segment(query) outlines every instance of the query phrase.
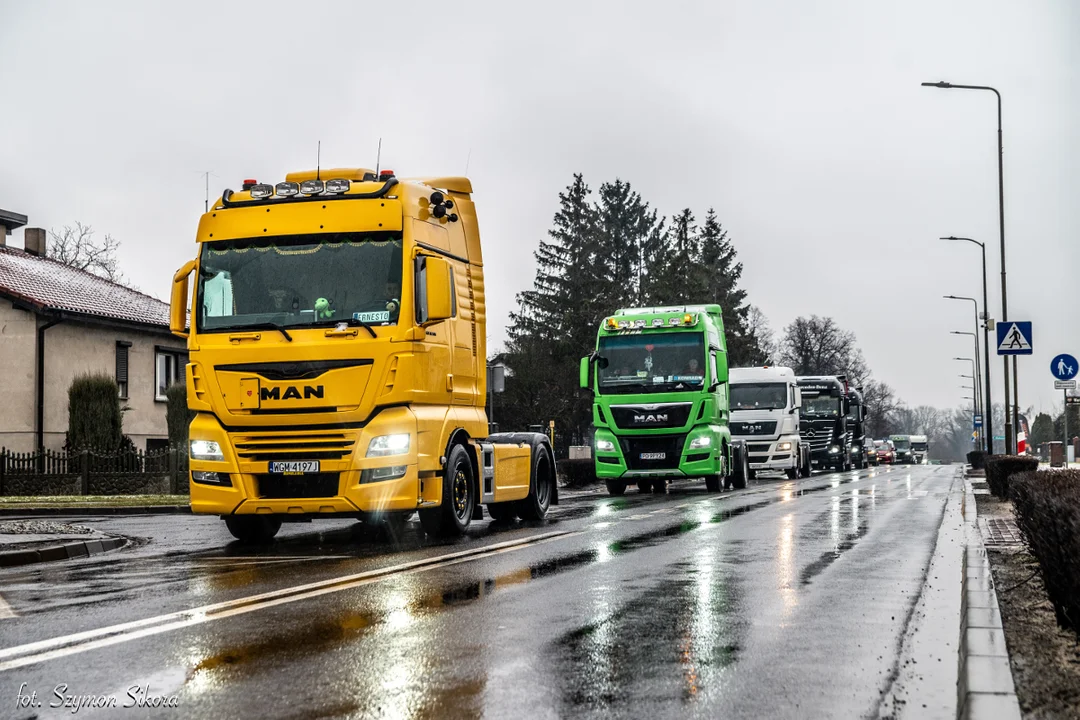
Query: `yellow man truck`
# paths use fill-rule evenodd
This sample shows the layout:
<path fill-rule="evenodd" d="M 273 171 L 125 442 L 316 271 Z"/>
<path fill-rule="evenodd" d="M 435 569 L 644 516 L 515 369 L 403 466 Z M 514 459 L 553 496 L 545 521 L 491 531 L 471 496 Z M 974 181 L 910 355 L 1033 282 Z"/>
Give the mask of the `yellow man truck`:
<path fill-rule="evenodd" d="M 391 170 L 333 169 L 290 173 L 276 185 L 247 180 L 240 191 L 225 190 L 198 222 L 198 255 L 175 272 L 171 297 L 171 330 L 188 341 L 186 383 L 189 408 L 196 413 L 190 425 L 190 488 L 192 512 L 221 515 L 232 535 L 246 542 L 266 542 L 288 521 L 347 516 L 370 521 L 400 522 L 416 511 L 427 534 L 459 535 L 487 509 L 493 520 L 542 519 L 558 498 L 553 452 L 545 435 L 532 433 L 489 434 L 486 412 L 486 318 L 481 244 L 470 180 L 460 177 L 399 180 Z"/>

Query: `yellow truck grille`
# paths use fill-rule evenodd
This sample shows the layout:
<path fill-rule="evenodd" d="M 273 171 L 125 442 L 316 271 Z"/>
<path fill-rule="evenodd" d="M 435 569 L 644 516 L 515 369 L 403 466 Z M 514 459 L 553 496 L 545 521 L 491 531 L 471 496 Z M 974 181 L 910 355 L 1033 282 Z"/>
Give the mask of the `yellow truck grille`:
<path fill-rule="evenodd" d="M 315 433 L 311 434 L 248 434 L 234 438 L 234 445 L 240 461 L 300 460 L 308 459 L 331 460 L 348 458 L 351 454 L 356 438 L 355 434 L 343 433 Z"/>

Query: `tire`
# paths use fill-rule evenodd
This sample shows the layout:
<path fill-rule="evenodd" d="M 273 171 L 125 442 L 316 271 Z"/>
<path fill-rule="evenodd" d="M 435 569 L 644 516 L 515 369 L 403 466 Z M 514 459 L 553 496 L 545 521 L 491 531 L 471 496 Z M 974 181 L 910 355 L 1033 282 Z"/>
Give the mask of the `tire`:
<path fill-rule="evenodd" d="M 652 480 L 639 480 L 637 484 L 640 494 L 646 494 L 651 493 L 652 489 Z"/>
<path fill-rule="evenodd" d="M 476 485 L 472 466 L 465 447 L 461 445 L 455 445 L 450 451 L 443 474 L 443 485 L 442 502 L 438 508 L 422 509 L 419 512 L 421 524 L 426 534 L 438 537 L 457 537 L 463 534 L 470 525 L 476 503 Z"/>
<path fill-rule="evenodd" d="M 280 529 L 282 521 L 276 517 L 261 515 L 233 515 L 225 518 L 225 524 L 232 535 L 242 543 L 247 544 L 262 544 L 271 541 Z"/>
<path fill-rule="evenodd" d="M 706 485 L 707 492 L 720 492 L 723 486 L 724 477 L 717 473 L 716 475 L 710 475 L 705 477 Z"/>
<path fill-rule="evenodd" d="M 534 446 L 535 451 L 533 461 L 529 494 L 525 499 L 516 503 L 516 512 L 522 519 L 536 521 L 544 519 L 547 513 L 555 493 L 555 467 L 551 451 L 546 444 Z"/>
<path fill-rule="evenodd" d="M 748 460 L 745 451 L 737 448 L 732 452 L 735 466 L 734 471 L 729 478 L 729 482 L 732 487 L 736 489 L 742 489 L 746 487 L 749 474 Z"/>
<path fill-rule="evenodd" d="M 516 507 L 516 503 L 510 502 L 502 503 L 490 503 L 486 505 L 487 511 L 493 521 L 498 522 L 509 523 L 516 519 L 518 512 Z"/>
<path fill-rule="evenodd" d="M 668 481 L 665 479 L 658 479 L 652 481 L 652 494 L 667 494 L 668 485 Z"/>
<path fill-rule="evenodd" d="M 610 496 L 621 496 L 625 493 L 627 486 L 626 482 L 612 479 L 608 479 L 604 481 L 609 494 Z"/>
<path fill-rule="evenodd" d="M 801 468 L 787 468 L 785 471 L 786 478 L 790 480 L 795 480 L 800 476 L 801 472 Z"/>

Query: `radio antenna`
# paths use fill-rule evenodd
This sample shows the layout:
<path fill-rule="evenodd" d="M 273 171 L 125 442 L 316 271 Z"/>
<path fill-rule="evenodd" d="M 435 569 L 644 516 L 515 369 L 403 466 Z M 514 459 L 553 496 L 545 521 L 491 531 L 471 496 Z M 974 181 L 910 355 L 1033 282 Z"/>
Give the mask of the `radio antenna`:
<path fill-rule="evenodd" d="M 319 139 L 317 149 L 317 180 L 321 180 L 321 141 Z"/>
<path fill-rule="evenodd" d="M 378 143 L 377 157 L 376 170 L 376 177 L 378 177 L 380 168 L 381 152 L 381 138 L 380 136 Z"/>
<path fill-rule="evenodd" d="M 204 208 L 204 212 L 208 212 L 209 185 L 209 178 L 210 172 L 209 170 L 204 173 L 205 179 L 205 193 Z"/>
<path fill-rule="evenodd" d="M 468 152 L 466 164 L 465 169 L 465 176 L 468 176 L 468 172 L 471 159 L 471 147 Z"/>

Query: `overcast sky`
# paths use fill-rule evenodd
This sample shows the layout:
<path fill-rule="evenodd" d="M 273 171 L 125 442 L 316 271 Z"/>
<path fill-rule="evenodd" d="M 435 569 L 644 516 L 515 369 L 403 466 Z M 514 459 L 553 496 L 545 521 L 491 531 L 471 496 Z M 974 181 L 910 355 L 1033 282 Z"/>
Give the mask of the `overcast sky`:
<path fill-rule="evenodd" d="M 290 170 L 313 168 L 320 139 L 324 166 L 374 167 L 378 138 L 383 142 L 382 165 L 406 176 L 470 173 L 484 242 L 492 346 L 502 343 L 515 294 L 533 282 L 533 252 L 549 227 L 560 190 L 580 171 L 593 188 L 617 177 L 628 181 L 665 216 L 689 206 L 699 217 L 713 205 L 745 264 L 744 288 L 778 330 L 800 314 L 829 315 L 854 332 L 877 378 L 891 384 L 909 404 L 958 405 L 966 366 L 950 358 L 971 353 L 971 339 L 947 334 L 974 326 L 971 304 L 940 299 L 945 293 L 982 297 L 975 246 L 937 242 L 939 235 L 964 235 L 988 241 L 991 316 L 1000 319 L 995 106 L 992 93 L 921 88 L 921 80 L 993 85 L 1004 95 L 1006 223 L 1010 317 L 1035 321 L 1035 356 L 1020 359 L 1021 405 L 1049 410 L 1060 399 L 1048 367 L 1057 352 L 1080 354 L 1080 120 L 1080 4 L 1066 0 L 879 3 L 859 1 L 564 2 L 250 3 L 0 2 L 0 208 L 28 214 L 31 226 L 57 228 L 80 221 L 121 240 L 121 269 L 142 290 L 167 300 L 172 271 L 195 254 L 193 238 L 204 199 L 203 172 L 210 170 L 211 199 L 248 177 L 276 183 Z M 994 384 L 1000 389 L 1001 364 L 994 359 Z"/>

